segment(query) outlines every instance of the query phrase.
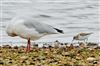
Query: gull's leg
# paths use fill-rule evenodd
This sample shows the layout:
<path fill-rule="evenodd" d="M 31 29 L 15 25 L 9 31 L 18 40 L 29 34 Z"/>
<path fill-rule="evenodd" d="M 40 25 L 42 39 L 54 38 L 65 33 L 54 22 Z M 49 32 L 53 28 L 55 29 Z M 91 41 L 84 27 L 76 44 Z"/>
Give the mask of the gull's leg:
<path fill-rule="evenodd" d="M 28 39 L 27 42 L 26 52 L 28 52 Z"/>
<path fill-rule="evenodd" d="M 31 47 L 30 37 L 28 40 L 28 51 L 30 51 Z"/>
<path fill-rule="evenodd" d="M 27 40 L 27 43 L 26 52 L 28 52 L 28 44 L 29 40 Z"/>
<path fill-rule="evenodd" d="M 31 44 L 30 39 L 29 37 L 27 44 L 26 52 L 29 52 L 31 47 Z"/>
<path fill-rule="evenodd" d="M 30 51 L 31 46 L 30 37 L 28 40 L 28 51 Z"/>

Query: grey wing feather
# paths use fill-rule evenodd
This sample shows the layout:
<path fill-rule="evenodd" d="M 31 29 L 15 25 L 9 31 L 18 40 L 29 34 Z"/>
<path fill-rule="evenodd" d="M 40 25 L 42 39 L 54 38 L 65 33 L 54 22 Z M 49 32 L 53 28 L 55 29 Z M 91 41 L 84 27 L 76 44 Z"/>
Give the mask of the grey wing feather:
<path fill-rule="evenodd" d="M 33 28 L 40 33 L 56 33 L 56 30 L 51 26 L 44 23 L 35 22 L 29 21 L 28 22 L 24 22 L 24 25 L 29 28 Z"/>
<path fill-rule="evenodd" d="M 79 35 L 84 36 L 89 35 L 93 33 L 82 33 Z"/>

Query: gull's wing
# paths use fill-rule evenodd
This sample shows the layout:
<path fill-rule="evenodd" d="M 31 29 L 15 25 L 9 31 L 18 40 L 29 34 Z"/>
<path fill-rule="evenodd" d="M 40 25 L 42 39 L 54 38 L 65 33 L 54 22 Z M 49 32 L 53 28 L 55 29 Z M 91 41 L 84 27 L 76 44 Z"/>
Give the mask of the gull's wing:
<path fill-rule="evenodd" d="M 63 31 L 59 29 L 53 27 L 47 24 L 38 22 L 34 20 L 26 20 L 25 22 L 24 20 L 24 25 L 28 28 L 29 28 L 33 29 L 31 28 L 35 29 L 38 33 L 50 33 L 48 34 L 57 33 L 62 33 Z"/>

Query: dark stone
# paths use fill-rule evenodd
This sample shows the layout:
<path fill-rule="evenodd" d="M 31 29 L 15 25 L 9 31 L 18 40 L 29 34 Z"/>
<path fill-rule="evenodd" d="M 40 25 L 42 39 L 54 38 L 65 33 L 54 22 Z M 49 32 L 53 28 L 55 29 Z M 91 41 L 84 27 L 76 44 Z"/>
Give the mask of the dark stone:
<path fill-rule="evenodd" d="M 26 63 L 24 60 L 22 63 Z"/>
<path fill-rule="evenodd" d="M 44 58 L 42 58 L 42 60 L 47 60 Z"/>
<path fill-rule="evenodd" d="M 30 63 L 30 65 L 35 65 L 35 63 Z"/>
<path fill-rule="evenodd" d="M 62 65 L 65 66 L 71 66 L 73 65 L 67 64 Z"/>
<path fill-rule="evenodd" d="M 42 65 L 38 65 L 36 66 L 40 66 Z"/>
<path fill-rule="evenodd" d="M 3 48 L 7 48 L 9 49 L 13 48 L 9 45 L 3 45 L 2 49 Z"/>
<path fill-rule="evenodd" d="M 99 46 L 94 49 L 100 50 L 100 46 Z"/>
<path fill-rule="evenodd" d="M 14 49 L 18 49 L 18 46 L 14 46 Z"/>
<path fill-rule="evenodd" d="M 11 60 L 13 59 L 8 59 Z"/>
<path fill-rule="evenodd" d="M 0 63 L 0 65 L 3 65 L 4 64 L 1 60 Z"/>
<path fill-rule="evenodd" d="M 96 43 L 88 43 L 87 46 L 98 46 L 98 44 Z"/>
<path fill-rule="evenodd" d="M 33 57 L 32 59 L 34 59 Z"/>
<path fill-rule="evenodd" d="M 59 62 L 56 60 L 52 61 L 55 62 Z"/>
<path fill-rule="evenodd" d="M 51 63 L 53 63 L 53 61 L 48 62 Z"/>
<path fill-rule="evenodd" d="M 38 47 L 38 44 L 34 44 L 33 47 Z"/>
<path fill-rule="evenodd" d="M 18 51 L 18 53 L 24 53 L 22 51 Z"/>
<path fill-rule="evenodd" d="M 65 45 L 68 45 L 68 43 L 65 43 Z"/>
<path fill-rule="evenodd" d="M 41 59 L 37 58 L 38 61 L 41 61 L 39 60 Z"/>
<path fill-rule="evenodd" d="M 8 63 L 13 63 L 11 61 Z"/>
<path fill-rule="evenodd" d="M 52 46 L 49 46 L 49 48 L 52 48 Z"/>
<path fill-rule="evenodd" d="M 3 53 L 3 51 L 0 51 L 0 53 Z"/>
<path fill-rule="evenodd" d="M 94 60 L 93 64 L 97 64 L 99 62 L 95 61 Z"/>

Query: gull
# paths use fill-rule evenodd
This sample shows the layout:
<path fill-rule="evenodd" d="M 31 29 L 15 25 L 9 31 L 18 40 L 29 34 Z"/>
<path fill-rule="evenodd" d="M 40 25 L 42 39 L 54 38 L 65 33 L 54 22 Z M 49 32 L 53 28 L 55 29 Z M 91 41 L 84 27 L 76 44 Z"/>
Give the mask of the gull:
<path fill-rule="evenodd" d="M 72 42 L 75 40 L 83 40 L 85 43 L 87 41 L 89 36 L 94 33 L 90 32 L 90 33 L 81 32 L 83 33 L 78 33 L 78 34 L 74 36 Z"/>
<path fill-rule="evenodd" d="M 34 18 L 26 17 L 16 17 L 11 20 L 11 23 L 8 24 L 6 31 L 8 35 L 9 36 L 13 37 L 18 36 L 22 38 L 27 39 L 27 45 L 26 52 L 29 52 L 31 47 L 31 42 L 29 41 L 33 40 L 37 40 L 46 35 L 55 34 L 63 33 L 63 30 L 61 30 L 57 28 L 53 27 L 50 25 L 46 24 L 42 22 L 39 22 L 33 19 Z"/>

